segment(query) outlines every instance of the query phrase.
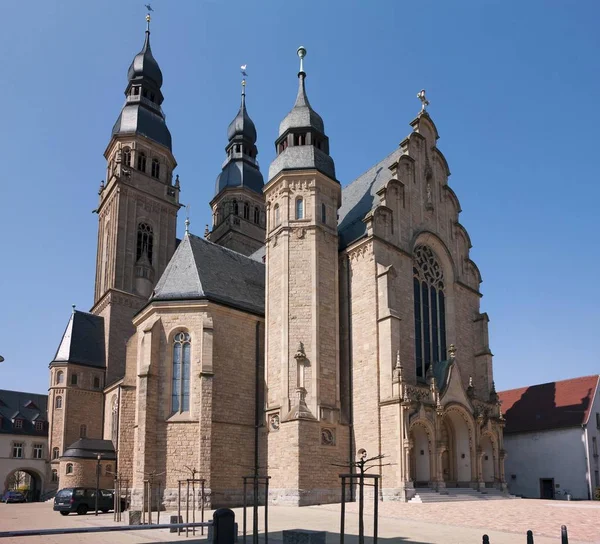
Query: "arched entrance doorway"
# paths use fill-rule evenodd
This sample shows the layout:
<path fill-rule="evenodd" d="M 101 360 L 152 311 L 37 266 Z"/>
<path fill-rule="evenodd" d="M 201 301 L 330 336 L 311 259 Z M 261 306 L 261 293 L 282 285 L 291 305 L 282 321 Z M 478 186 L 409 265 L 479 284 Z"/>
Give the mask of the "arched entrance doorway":
<path fill-rule="evenodd" d="M 493 484 L 495 479 L 494 463 L 494 448 L 491 439 L 488 435 L 484 435 L 481 440 L 482 460 L 481 459 L 482 471 L 482 479 L 487 484 Z"/>
<path fill-rule="evenodd" d="M 416 487 L 428 487 L 431 480 L 430 453 L 429 439 L 426 428 L 420 424 L 414 424 L 411 430 L 410 435 L 413 446 L 411 452 L 411 462 L 410 473 Z"/>
<path fill-rule="evenodd" d="M 447 444 L 447 449 L 442 455 L 442 476 L 448 487 L 469 487 L 472 479 L 472 472 L 471 445 L 469 437 L 469 427 L 463 415 L 457 410 L 448 410 L 444 416 L 442 432 L 443 436 L 443 442 Z"/>
<path fill-rule="evenodd" d="M 4 483 L 4 489 L 8 491 L 9 490 L 19 491 L 24 494 L 28 502 L 36 502 L 41 499 L 42 485 L 42 480 L 40 475 L 34 470 L 26 468 L 21 468 L 12 471 L 8 474 Z"/>

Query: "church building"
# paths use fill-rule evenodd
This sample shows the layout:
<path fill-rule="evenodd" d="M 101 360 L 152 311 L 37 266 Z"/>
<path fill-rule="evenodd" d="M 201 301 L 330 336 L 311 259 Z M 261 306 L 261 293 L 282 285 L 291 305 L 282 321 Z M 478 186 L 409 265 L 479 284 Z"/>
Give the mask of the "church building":
<path fill-rule="evenodd" d="M 160 483 L 159 501 L 167 508 L 177 504 L 178 482 L 194 475 L 205 480 L 208 506 L 241 505 L 244 475 L 269 475 L 269 499 L 273 504 L 306 505 L 340 501 L 340 475 L 363 448 L 369 457 L 382 456 L 377 469 L 382 500 L 409 500 L 420 486 L 439 491 L 449 487 L 505 489 L 503 434 L 504 421 L 494 386 L 487 314 L 480 312 L 480 272 L 470 257 L 470 237 L 459 221 L 460 202 L 448 183 L 450 172 L 422 90 L 420 111 L 410 123 L 412 130 L 391 153 L 350 183 L 338 179 L 323 118 L 313 108 L 307 96 L 304 47 L 299 48 L 298 92 L 292 110 L 280 121 L 275 156 L 264 179 L 258 164 L 257 133 L 246 107 L 245 86 L 238 113 L 228 127 L 226 155 L 210 205 L 214 224 L 200 237 L 189 231 L 189 221 L 182 240 L 175 235 L 180 189 L 170 134 L 162 108 L 162 73 L 151 51 L 149 22 L 144 44 L 129 67 L 125 101 L 105 150 L 106 178 L 99 190 L 97 263 L 93 306 L 88 313 L 74 309 L 50 366 L 49 413 L 50 468 L 58 474 L 58 488 L 96 484 L 93 466 L 99 464 L 103 485 L 112 487 L 115 474 L 130 488 L 133 508 L 141 505 L 145 479 Z"/>

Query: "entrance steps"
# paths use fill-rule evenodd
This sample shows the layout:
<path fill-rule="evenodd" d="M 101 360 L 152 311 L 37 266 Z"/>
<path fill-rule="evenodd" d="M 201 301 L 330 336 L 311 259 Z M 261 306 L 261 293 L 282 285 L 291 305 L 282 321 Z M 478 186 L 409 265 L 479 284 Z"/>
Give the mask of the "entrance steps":
<path fill-rule="evenodd" d="M 422 488 L 418 488 L 415 496 L 407 502 L 412 503 L 461 502 L 467 501 L 498 500 L 515 499 L 516 497 L 497 489 L 493 488 L 487 488 L 481 491 L 470 488 L 447 488 L 440 492 L 432 489 Z"/>

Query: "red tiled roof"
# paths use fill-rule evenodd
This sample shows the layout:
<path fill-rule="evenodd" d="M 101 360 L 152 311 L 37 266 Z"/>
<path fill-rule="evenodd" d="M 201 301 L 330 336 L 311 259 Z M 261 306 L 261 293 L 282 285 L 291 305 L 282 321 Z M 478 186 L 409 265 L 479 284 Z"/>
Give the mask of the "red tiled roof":
<path fill-rule="evenodd" d="M 505 433 L 537 431 L 576 426 L 586 424 L 590 415 L 590 410 L 598 387 L 600 375 L 589 376 L 542 384 L 499 392 L 502 408 L 506 421 Z"/>

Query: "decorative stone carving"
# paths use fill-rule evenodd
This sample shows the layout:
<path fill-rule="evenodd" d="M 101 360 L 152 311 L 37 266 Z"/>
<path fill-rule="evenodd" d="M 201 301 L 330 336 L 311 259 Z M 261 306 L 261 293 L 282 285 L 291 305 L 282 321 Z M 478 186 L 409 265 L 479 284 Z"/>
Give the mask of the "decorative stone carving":
<path fill-rule="evenodd" d="M 325 446 L 335 446 L 335 431 L 334 429 L 326 428 L 322 428 L 321 431 L 321 444 Z"/>
<path fill-rule="evenodd" d="M 269 430 L 275 432 L 279 430 L 280 426 L 280 419 L 279 414 L 271 414 L 269 418 Z"/>

